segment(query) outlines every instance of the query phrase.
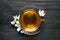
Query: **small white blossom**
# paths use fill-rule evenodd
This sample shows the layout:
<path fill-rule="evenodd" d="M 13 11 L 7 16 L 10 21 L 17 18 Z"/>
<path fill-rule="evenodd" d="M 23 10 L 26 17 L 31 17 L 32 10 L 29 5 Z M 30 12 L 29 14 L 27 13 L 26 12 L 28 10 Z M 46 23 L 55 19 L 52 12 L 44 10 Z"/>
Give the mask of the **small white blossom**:
<path fill-rule="evenodd" d="M 19 24 L 19 21 L 16 21 L 16 24 Z"/>
<path fill-rule="evenodd" d="M 20 16 L 19 14 L 17 18 L 19 21 Z"/>
<path fill-rule="evenodd" d="M 14 25 L 15 23 L 19 24 L 20 23 L 16 20 L 19 20 L 20 15 L 16 16 L 18 15 L 12 17 L 14 18 L 12 22 L 11 20 L 11 24 Z"/>
<path fill-rule="evenodd" d="M 15 23 L 16 22 L 12 21 L 11 24 L 14 25 Z"/>
<path fill-rule="evenodd" d="M 15 27 L 21 27 L 20 24 L 15 24 Z"/>
<path fill-rule="evenodd" d="M 38 12 L 40 16 L 44 17 L 46 13 L 44 13 L 44 10 L 39 10 Z"/>
<path fill-rule="evenodd" d="M 14 20 L 13 18 L 13 21 L 11 21 L 11 24 L 14 25 L 16 21 L 17 17 L 18 16 L 13 16 Z"/>
<path fill-rule="evenodd" d="M 24 31 L 22 30 L 19 32 L 24 33 Z"/>
<path fill-rule="evenodd" d="M 21 29 L 19 26 L 17 29 L 18 33 Z"/>

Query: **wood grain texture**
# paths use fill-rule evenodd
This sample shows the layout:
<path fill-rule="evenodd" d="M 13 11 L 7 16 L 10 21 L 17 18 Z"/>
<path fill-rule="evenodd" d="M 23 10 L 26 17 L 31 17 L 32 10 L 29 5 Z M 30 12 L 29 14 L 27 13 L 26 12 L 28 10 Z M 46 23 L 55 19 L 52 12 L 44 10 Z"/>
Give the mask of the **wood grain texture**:
<path fill-rule="evenodd" d="M 60 40 L 60 0 L 29 0 L 25 1 L 21 0 L 0 0 L 0 40 Z M 44 20 L 45 18 L 45 21 L 42 25 L 40 29 L 40 33 L 36 35 L 32 36 L 28 36 L 23 34 L 19 34 L 16 30 L 16 28 L 10 24 L 11 20 L 13 20 L 12 16 L 15 16 L 17 13 L 17 15 L 21 13 L 19 12 L 23 9 L 21 8 L 27 5 L 32 5 L 39 6 L 37 7 L 46 11 L 44 12 L 48 13 L 46 14 Z"/>

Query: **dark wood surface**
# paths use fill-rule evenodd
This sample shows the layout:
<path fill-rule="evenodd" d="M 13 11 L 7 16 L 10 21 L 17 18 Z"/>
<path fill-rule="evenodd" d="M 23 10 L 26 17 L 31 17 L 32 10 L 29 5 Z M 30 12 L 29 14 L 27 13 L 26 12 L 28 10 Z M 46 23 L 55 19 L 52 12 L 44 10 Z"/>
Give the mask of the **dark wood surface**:
<path fill-rule="evenodd" d="M 32 0 L 28 1 L 30 0 L 25 1 L 21 0 L 0 0 L 0 40 L 60 40 L 60 0 L 39 0 L 41 1 L 37 0 Z M 17 13 L 17 15 L 21 13 L 20 12 L 22 8 L 23 7 L 27 5 L 32 5 L 39 6 L 37 7 L 46 11 L 44 12 L 48 13 L 46 14 L 44 20 L 45 18 L 45 22 L 43 23 L 41 29 L 40 27 L 40 31 L 39 34 L 32 36 L 28 36 L 23 34 L 19 34 L 16 30 L 16 28 L 10 24 L 11 20 L 13 19 L 12 16 L 15 16 Z"/>

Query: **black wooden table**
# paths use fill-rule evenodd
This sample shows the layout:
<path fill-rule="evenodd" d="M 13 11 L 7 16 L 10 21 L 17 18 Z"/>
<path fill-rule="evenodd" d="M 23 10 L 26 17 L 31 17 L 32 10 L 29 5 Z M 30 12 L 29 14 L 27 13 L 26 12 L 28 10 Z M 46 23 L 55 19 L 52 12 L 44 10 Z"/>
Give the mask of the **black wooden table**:
<path fill-rule="evenodd" d="M 28 1 L 30 0 L 25 1 L 21 0 L 0 0 L 0 40 L 60 40 L 60 0 L 39 0 L 41 1 L 37 0 L 32 0 Z M 17 15 L 20 14 L 21 8 L 25 6 L 28 5 L 32 5 L 39 6 L 37 7 L 46 11 L 44 12 L 48 13 L 46 14 L 44 20 L 45 18 L 45 21 L 40 29 L 40 30 L 39 34 L 33 36 L 23 35 L 25 34 L 20 34 L 17 32 L 15 27 L 10 24 L 10 23 L 13 18 L 11 17 L 16 15 L 17 13 Z"/>

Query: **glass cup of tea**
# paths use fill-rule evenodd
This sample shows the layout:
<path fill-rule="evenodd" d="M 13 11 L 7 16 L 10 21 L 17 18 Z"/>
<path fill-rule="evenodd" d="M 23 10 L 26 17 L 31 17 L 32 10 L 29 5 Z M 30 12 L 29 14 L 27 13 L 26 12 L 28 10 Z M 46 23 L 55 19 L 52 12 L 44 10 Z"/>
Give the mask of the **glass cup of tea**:
<path fill-rule="evenodd" d="M 40 27 L 41 23 L 41 18 L 37 11 L 36 11 L 32 9 L 26 9 L 28 10 L 24 10 L 20 16 L 19 21 L 20 24 L 24 31 L 29 33 L 33 33 L 34 32 Z"/>

